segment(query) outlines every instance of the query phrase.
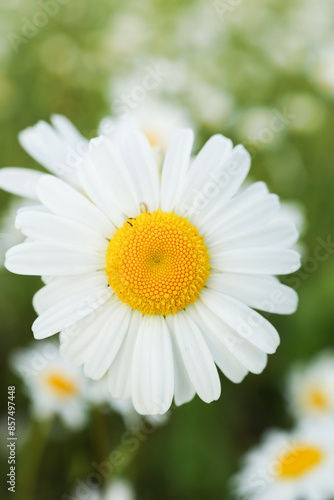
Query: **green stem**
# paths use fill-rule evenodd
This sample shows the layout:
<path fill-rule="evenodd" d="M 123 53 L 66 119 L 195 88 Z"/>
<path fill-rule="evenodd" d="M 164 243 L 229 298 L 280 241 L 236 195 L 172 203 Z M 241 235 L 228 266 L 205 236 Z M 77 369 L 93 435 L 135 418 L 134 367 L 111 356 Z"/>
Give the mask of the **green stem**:
<path fill-rule="evenodd" d="M 108 457 L 110 448 L 109 449 L 110 439 L 108 426 L 106 421 L 107 415 L 103 414 L 98 408 L 93 411 L 92 418 L 92 426 L 91 424 L 92 432 L 92 439 L 94 451 L 95 458 L 97 462 L 101 462 Z"/>
<path fill-rule="evenodd" d="M 133 433 L 129 429 L 126 439 L 122 439 L 120 444 L 118 446 L 110 455 L 110 460 L 115 464 L 114 473 L 113 472 L 114 477 L 122 475 L 124 471 L 129 467 L 138 454 L 142 446 L 142 444 L 148 437 L 140 433 Z"/>
<path fill-rule="evenodd" d="M 32 420 L 23 444 L 22 448 L 19 453 L 18 459 L 17 476 L 17 492 L 19 500 L 34 500 L 34 496 L 38 477 L 39 467 L 48 439 L 53 422 L 53 418 L 43 422 Z"/>

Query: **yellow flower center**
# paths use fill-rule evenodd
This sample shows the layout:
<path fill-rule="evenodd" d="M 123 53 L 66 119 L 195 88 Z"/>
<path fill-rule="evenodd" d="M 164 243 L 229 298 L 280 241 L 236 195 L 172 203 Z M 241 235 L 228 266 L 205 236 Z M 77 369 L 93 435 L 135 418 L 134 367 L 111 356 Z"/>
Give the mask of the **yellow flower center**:
<path fill-rule="evenodd" d="M 282 458 L 279 460 L 278 469 L 278 476 L 283 479 L 292 479 L 297 478 L 308 472 L 317 466 L 322 460 L 324 456 L 323 452 L 319 449 L 315 447 L 298 445 L 288 452 L 284 454 Z"/>
<path fill-rule="evenodd" d="M 196 300 L 209 274 L 209 255 L 202 236 L 200 236 L 196 227 L 192 226 L 188 220 L 173 213 L 168 213 L 158 210 L 152 213 L 143 213 L 133 219 L 129 219 L 116 232 L 109 244 L 106 256 L 106 272 L 111 287 L 122 301 L 143 314 L 158 314 L 165 315 L 177 312 Z"/>
<path fill-rule="evenodd" d="M 158 132 L 152 129 L 144 129 L 143 131 L 147 138 L 152 148 L 154 148 L 158 146 L 161 146 L 161 138 Z"/>
<path fill-rule="evenodd" d="M 310 391 L 308 401 L 309 405 L 313 408 L 320 411 L 327 410 L 329 406 L 329 402 L 328 399 L 322 390 L 317 388 L 315 388 Z"/>
<path fill-rule="evenodd" d="M 46 383 L 58 396 L 63 397 L 70 397 L 76 395 L 78 392 L 78 388 L 76 384 L 71 380 L 67 379 L 63 374 L 52 372 L 54 373 L 48 373 L 45 378 Z"/>

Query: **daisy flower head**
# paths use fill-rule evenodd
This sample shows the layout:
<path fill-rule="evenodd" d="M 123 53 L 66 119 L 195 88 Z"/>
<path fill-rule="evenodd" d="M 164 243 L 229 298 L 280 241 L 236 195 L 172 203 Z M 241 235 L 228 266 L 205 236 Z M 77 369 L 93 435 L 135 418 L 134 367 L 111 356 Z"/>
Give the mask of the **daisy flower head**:
<path fill-rule="evenodd" d="M 300 363 L 293 367 L 288 377 L 286 386 L 287 392 L 287 398 L 290 411 L 296 419 L 307 418 L 307 419 L 332 418 L 334 423 L 334 354 L 330 352 L 325 352 L 318 355 L 312 362 L 305 364 Z"/>
<path fill-rule="evenodd" d="M 119 479 L 112 482 L 110 486 L 108 486 L 104 496 L 103 495 L 102 500 L 135 500 L 135 493 L 133 488 L 130 482 L 124 479 Z"/>
<path fill-rule="evenodd" d="M 32 413 L 37 420 L 47 420 L 57 415 L 68 428 L 75 429 L 81 429 L 87 420 L 87 413 L 88 407 L 85 401 L 85 395 L 87 379 L 79 368 L 71 366 L 60 356 L 58 347 L 54 342 L 46 341 L 34 344 L 31 348 L 20 349 L 14 352 L 11 359 L 13 370 L 22 378 L 32 405 Z"/>
<path fill-rule="evenodd" d="M 334 492 L 334 427 L 332 421 L 323 426 L 319 426 L 312 424 L 303 424 L 292 432 L 273 430 L 267 433 L 261 445 L 247 454 L 244 458 L 242 470 L 233 480 L 237 494 L 237 500 L 295 500 L 299 499 L 308 500 L 329 500 L 333 498 Z"/>
<path fill-rule="evenodd" d="M 85 491 L 82 495 L 80 494 L 73 497 L 77 500 L 135 500 L 136 496 L 133 488 L 130 482 L 125 479 L 119 478 L 108 484 L 104 491 L 93 489 Z"/>
<path fill-rule="evenodd" d="M 220 382 L 216 366 L 233 382 L 239 383 L 248 372 L 260 373 L 266 365 L 267 354 L 275 352 L 280 340 L 275 327 L 252 308 L 288 315 L 297 308 L 297 296 L 295 291 L 279 282 L 274 276 L 291 273 L 300 267 L 300 255 L 290 248 L 299 236 L 292 222 L 276 220 L 280 207 L 279 199 L 260 181 L 238 192 L 250 169 L 250 156 L 241 144 L 233 148 L 230 140 L 220 135 L 213 136 L 192 160 L 193 131 L 181 128 L 175 132 L 167 149 L 160 174 L 150 142 L 141 131 L 129 128 L 113 140 L 103 137 L 91 140 L 89 150 L 67 180 L 40 173 L 30 181 L 30 193 L 41 204 L 18 214 L 15 224 L 30 240 L 7 251 L 6 268 L 14 273 L 41 276 L 47 284 L 34 296 L 34 307 L 39 315 L 32 327 L 36 339 L 43 339 L 60 331 L 61 353 L 72 365 L 83 365 L 86 376 L 98 380 L 106 374 L 110 394 L 116 398 L 132 398 L 135 409 L 142 414 L 161 414 L 167 411 L 173 399 L 179 405 L 191 400 L 196 392 L 205 403 L 220 397 Z M 0 176 L 0 185 L 14 191 L 27 174 L 20 171 L 12 174 L 6 169 Z M 37 146 L 50 153 L 49 134 L 40 129 L 41 134 L 30 150 L 36 154 Z"/>

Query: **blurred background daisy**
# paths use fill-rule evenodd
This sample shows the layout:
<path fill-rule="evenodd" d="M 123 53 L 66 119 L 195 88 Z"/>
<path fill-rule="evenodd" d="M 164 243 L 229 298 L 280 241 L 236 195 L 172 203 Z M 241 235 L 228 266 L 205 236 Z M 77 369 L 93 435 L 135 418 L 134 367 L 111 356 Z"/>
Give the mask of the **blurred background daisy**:
<path fill-rule="evenodd" d="M 290 411 L 295 419 L 330 419 L 334 420 L 334 352 L 325 352 L 318 354 L 310 363 L 299 363 L 291 369 L 291 373 L 289 373 L 286 386 L 287 400 Z M 321 420 L 317 424 L 321 426 Z"/>
<path fill-rule="evenodd" d="M 71 494 L 78 500 L 136 500 L 135 493 L 132 486 L 130 482 L 121 478 L 114 481 L 107 485 L 103 492 L 97 488 L 84 491 L 82 494 L 75 491 Z"/>
<path fill-rule="evenodd" d="M 52 115 L 66 115 L 80 131 L 78 154 L 87 146 L 84 138 L 112 134 L 114 121 L 129 120 L 136 123 L 150 139 L 159 162 L 174 126 L 185 125 L 196 129 L 195 154 L 211 134 L 219 132 L 231 138 L 235 144 L 242 142 L 252 156 L 252 180 L 265 180 L 270 190 L 287 200 L 302 228 L 303 268 L 282 281 L 297 290 L 301 303 L 295 316 L 267 317 L 281 333 L 281 345 L 262 376 L 249 375 L 238 387 L 221 377 L 222 399 L 208 406 L 197 400 L 171 412 L 168 425 L 144 421 L 132 409 L 118 409 L 116 400 L 112 409 L 104 397 L 104 385 L 82 389 L 84 382 L 76 373 L 76 416 L 64 420 L 58 406 L 66 401 L 49 386 L 46 397 L 35 401 L 47 386 L 37 386 L 38 377 L 22 376 L 23 365 L 32 361 L 30 326 L 36 318 L 30 297 L 41 287 L 39 278 L 15 276 L 0 268 L 1 353 L 1 394 L 6 394 L 8 386 L 16 385 L 16 407 L 20 484 L 16 496 L 17 500 L 57 500 L 73 496 L 78 484 L 90 487 L 95 478 L 99 489 L 93 491 L 103 499 L 110 480 L 127 477 L 139 498 L 168 500 L 172 498 L 229 498 L 229 479 L 238 469 L 241 455 L 257 444 L 267 428 L 281 428 L 286 442 L 295 423 L 333 419 L 333 373 L 330 350 L 333 346 L 334 252 L 333 215 L 334 211 L 334 35 L 334 4 L 326 0 L 250 0 L 243 2 L 188 0 L 127 2 L 96 0 L 14 0 L 0 4 L 0 90 L 1 166 L 19 165 L 40 170 L 39 166 L 17 143 L 19 132 Z M 0 256 L 22 236 L 10 223 L 23 200 L 1 191 Z M 303 480 L 322 477 L 323 493 L 328 494 L 331 483 L 326 474 L 326 461 L 319 462 L 317 475 L 302 476 L 298 485 L 309 485 Z M 291 498 L 281 492 L 282 480 L 270 478 L 270 498 Z M 7 438 L 7 399 L 1 398 L 1 437 Z M 263 446 L 258 455 L 268 460 L 282 449 Z M 29 349 L 30 357 L 17 363 L 16 348 Z M 7 469 L 7 450 L 3 445 L 0 456 L 2 471 Z M 43 413 L 35 408 L 42 404 L 45 413 L 56 417 L 41 421 Z M 322 446 L 324 434 L 315 437 L 312 446 Z M 109 471 L 103 478 L 97 468 L 102 462 Z M 243 489 L 249 495 L 247 475 L 242 475 Z M 110 451 L 116 452 L 110 465 Z"/>
<path fill-rule="evenodd" d="M 237 491 L 241 498 L 247 498 L 251 500 L 277 500 L 283 498 L 287 500 L 294 500 L 301 499 L 310 500 L 323 499 L 332 500 L 334 493 L 334 479 L 333 475 L 334 461 L 334 442 L 333 422 L 320 426 L 302 424 L 291 432 L 273 430 L 267 433 L 261 445 L 245 455 L 243 469 L 234 479 L 237 486 Z"/>

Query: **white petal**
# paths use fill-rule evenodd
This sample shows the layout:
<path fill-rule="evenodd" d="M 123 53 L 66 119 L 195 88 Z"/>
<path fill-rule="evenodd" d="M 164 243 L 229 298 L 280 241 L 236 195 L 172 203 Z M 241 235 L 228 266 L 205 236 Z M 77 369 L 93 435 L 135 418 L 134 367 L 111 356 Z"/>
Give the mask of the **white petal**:
<path fill-rule="evenodd" d="M 38 291 L 33 298 L 33 305 L 37 313 L 40 314 L 57 303 L 65 299 L 69 300 L 72 295 L 100 284 L 106 289 L 108 288 L 108 278 L 104 271 L 100 271 L 80 276 L 62 277 L 56 277 Z"/>
<path fill-rule="evenodd" d="M 175 201 L 178 197 L 183 187 L 184 179 L 189 166 L 190 158 L 194 136 L 193 131 L 189 129 L 181 129 L 175 132 L 167 149 L 163 164 L 161 182 L 161 209 L 164 211 L 169 212 L 173 210 L 175 206 Z"/>
<path fill-rule="evenodd" d="M 205 202 L 205 208 L 207 212 L 214 208 L 217 203 L 218 199 L 220 204 L 226 203 L 235 195 L 245 179 L 250 169 L 251 159 L 249 154 L 242 145 L 237 145 L 232 151 L 222 166 L 217 168 L 211 175 L 209 181 L 203 188 L 201 193 L 202 197 L 202 209 Z M 194 223 L 199 223 L 202 218 L 201 210 L 194 218 Z"/>
<path fill-rule="evenodd" d="M 255 311 L 233 298 L 213 290 L 203 289 L 200 297 L 207 307 L 211 310 L 229 326 L 236 331 L 239 336 L 247 340 L 255 346 L 269 354 L 275 352 L 279 344 L 279 337 L 275 328 L 264 318 Z"/>
<path fill-rule="evenodd" d="M 131 321 L 123 342 L 118 352 L 107 373 L 107 382 L 109 391 L 112 397 L 115 398 L 125 399 L 130 397 L 132 392 L 132 384 L 131 384 L 133 368 L 133 356 L 135 345 L 139 330 L 141 319 L 142 321 L 142 316 L 140 312 L 133 310 L 131 313 Z"/>
<path fill-rule="evenodd" d="M 22 146 L 30 156 L 46 168 L 57 175 L 62 175 L 64 167 L 66 170 L 66 165 L 61 165 L 66 155 L 66 143 L 62 141 L 56 131 L 47 123 L 43 121 L 39 121 L 37 124 L 22 131 L 19 135 L 19 140 Z"/>
<path fill-rule="evenodd" d="M 91 347 L 109 317 L 112 304 L 113 297 L 99 308 L 83 318 L 76 323 L 62 330 L 60 334 L 60 351 L 65 360 L 75 366 L 82 365 L 88 357 L 91 351 Z"/>
<path fill-rule="evenodd" d="M 54 131 L 50 133 L 49 128 L 52 128 L 47 123 L 40 121 L 39 123 L 22 131 L 19 135 L 19 141 L 21 145 L 29 155 L 42 165 L 52 172 L 56 172 L 52 165 L 54 158 L 53 154 L 54 150 Z M 45 137 L 44 130 L 47 130 L 47 138 Z M 56 145 L 59 145 L 59 138 Z M 51 142 L 49 136 L 51 133 Z"/>
<path fill-rule="evenodd" d="M 166 323 L 169 329 L 170 333 L 172 348 L 173 352 L 174 372 L 174 400 L 176 405 L 179 406 L 183 404 L 192 400 L 196 393 L 195 389 L 190 379 L 179 348 L 176 338 L 174 330 L 174 323 L 171 315 L 166 315 Z"/>
<path fill-rule="evenodd" d="M 99 379 L 106 373 L 113 361 L 122 343 L 130 323 L 132 309 L 128 306 L 124 305 L 115 295 L 109 311 L 109 316 L 101 330 L 96 337 L 93 342 L 84 365 L 84 371 L 85 375 L 95 380 Z"/>
<path fill-rule="evenodd" d="M 105 265 L 105 259 L 104 255 L 91 250 L 76 246 L 45 242 L 30 242 L 17 245 L 8 250 L 6 256 L 5 267 L 10 271 L 16 274 L 31 275 L 50 275 L 61 276 L 82 274 L 103 269 Z"/>
<path fill-rule="evenodd" d="M 212 272 L 209 277 L 206 283 L 207 288 L 229 294 L 253 308 L 273 313 L 284 314 L 290 314 L 296 311 L 298 301 L 298 294 L 291 288 L 282 284 L 276 279 L 270 276 L 263 276 L 223 273 Z"/>
<path fill-rule="evenodd" d="M 85 158 L 78 174 L 82 184 L 86 192 L 90 198 L 102 211 L 106 213 L 116 226 L 121 226 L 128 217 L 135 217 L 140 211 L 140 207 L 135 186 L 131 177 L 122 159 L 111 142 L 105 137 L 100 137 L 90 142 L 90 152 Z"/>
<path fill-rule="evenodd" d="M 70 326 L 77 322 L 105 303 L 111 295 L 111 289 L 105 287 L 105 284 L 99 275 L 95 281 L 99 284 L 93 284 L 89 287 L 77 292 L 70 296 L 54 304 L 39 316 L 32 325 L 33 334 L 36 339 L 42 339 L 50 336 L 65 328 Z"/>
<path fill-rule="evenodd" d="M 248 340 L 239 336 L 236 331 L 231 328 L 223 321 L 200 300 L 193 305 L 199 317 L 202 319 L 203 329 L 206 324 L 206 334 L 212 347 L 212 352 L 216 353 L 217 358 L 216 362 L 226 376 L 235 382 L 240 382 L 245 374 L 249 371 L 253 373 L 261 373 L 265 367 L 267 362 L 267 356 L 265 352 L 251 344 Z M 235 363 L 241 364 L 242 370 L 238 366 L 233 368 L 239 370 L 233 375 L 238 377 L 235 381 L 230 375 L 226 373 L 227 368 L 231 369 L 231 359 L 229 360 L 230 364 L 226 358 L 226 348 L 235 359 Z M 224 358 L 221 357 L 223 347 L 224 349 Z"/>
<path fill-rule="evenodd" d="M 183 188 L 174 203 L 177 203 L 176 212 L 180 215 L 190 217 L 195 215 L 210 205 L 210 199 L 201 192 L 206 186 L 211 185 L 211 181 L 209 177 L 210 173 L 218 167 L 222 166 L 232 149 L 232 143 L 229 139 L 217 134 L 210 138 L 196 156 L 185 178 Z"/>
<path fill-rule="evenodd" d="M 24 205 L 18 208 L 17 210 L 17 214 L 19 214 L 25 212 L 39 212 L 50 213 L 50 211 L 44 205 L 40 204 L 35 204 L 37 205 Z"/>
<path fill-rule="evenodd" d="M 87 139 L 82 136 L 72 122 L 62 115 L 55 114 L 51 116 L 51 122 L 54 127 L 57 131 L 66 141 L 69 145 L 79 153 L 83 153 L 84 151 L 88 149 L 88 143 Z"/>
<path fill-rule="evenodd" d="M 219 211 L 212 213 L 210 220 L 204 222 L 200 221 L 198 225 L 199 228 L 205 236 L 207 245 L 219 244 L 222 237 L 227 238 L 252 230 L 262 227 L 269 223 L 277 214 L 280 208 L 279 199 L 277 195 L 263 193 L 258 195 L 256 187 L 251 186 L 234 198 L 224 207 Z"/>
<path fill-rule="evenodd" d="M 0 170 L 0 188 L 16 195 L 32 199 L 37 199 L 36 188 L 38 180 L 45 174 L 34 170 L 23 168 L 12 167 L 8 167 Z"/>
<path fill-rule="evenodd" d="M 173 317 L 174 327 L 174 331 L 183 360 L 188 372 L 191 381 L 197 393 L 202 400 L 208 403 L 219 398 L 221 389 L 218 374 L 211 354 L 198 327 L 185 311 L 180 311 Z"/>
<path fill-rule="evenodd" d="M 37 187 L 37 193 L 41 202 L 53 212 L 58 215 L 70 218 L 91 227 L 109 239 L 114 234 L 115 228 L 111 222 L 107 218 L 99 209 L 84 196 L 61 180 L 51 176 L 45 175 L 40 180 Z"/>
<path fill-rule="evenodd" d="M 247 370 L 230 351 L 228 347 L 226 347 L 227 340 L 223 334 L 223 330 L 216 327 L 210 319 L 210 315 L 211 311 L 207 309 L 203 315 L 199 314 L 198 310 L 202 309 L 203 310 L 205 306 L 202 302 L 196 301 L 195 306 L 188 306 L 187 311 L 200 329 L 215 362 L 225 376 L 235 383 L 240 383 L 244 378 L 248 372 Z"/>
<path fill-rule="evenodd" d="M 159 208 L 160 194 L 160 189 L 158 169 L 154 156 L 153 150 L 144 134 L 138 131 L 128 131 L 122 138 L 119 143 L 123 159 L 129 171 L 137 190 L 138 194 L 139 202 L 146 204 L 148 211 L 153 212 Z"/>
<path fill-rule="evenodd" d="M 207 208 L 203 207 L 200 208 L 199 213 L 200 217 L 196 217 L 198 227 L 201 231 L 204 229 L 206 234 L 212 232 L 216 232 L 216 227 L 224 221 L 227 221 L 243 210 L 247 210 L 260 199 L 265 198 L 269 193 L 268 189 L 265 183 L 261 182 L 256 182 L 249 186 L 240 193 L 231 199 L 227 200 L 223 197 L 214 198 L 214 203 Z"/>
<path fill-rule="evenodd" d="M 210 138 L 195 159 L 189 171 L 185 180 L 184 187 L 179 200 L 181 204 L 178 212 L 196 221 L 214 206 L 218 200 L 223 200 L 228 201 L 236 192 L 245 178 L 250 168 L 250 156 L 243 147 L 239 145 L 231 151 L 232 147 L 232 142 L 219 134 Z"/>
<path fill-rule="evenodd" d="M 15 223 L 16 228 L 22 231 L 25 236 L 40 241 L 44 241 L 66 243 L 70 242 L 76 245 L 80 245 L 102 251 L 106 251 L 109 242 L 93 229 L 76 221 L 60 216 L 40 211 L 25 210 L 18 213 Z"/>
<path fill-rule="evenodd" d="M 164 414 L 169 408 L 172 401 L 174 389 L 174 372 L 172 350 L 170 336 L 167 326 L 163 317 L 158 315 L 150 316 L 146 315 L 142 319 L 135 346 L 133 360 L 132 383 L 132 395 L 134 407 L 138 413 L 151 415 L 156 414 Z"/>
<path fill-rule="evenodd" d="M 299 269 L 301 264 L 299 253 L 290 249 L 266 247 L 268 248 L 245 248 L 228 251 L 215 251 L 210 248 L 210 263 L 213 268 L 223 272 L 250 274 L 265 274 L 280 275 L 289 274 Z"/>
<path fill-rule="evenodd" d="M 240 248 L 253 247 L 271 247 L 275 246 L 288 248 L 295 244 L 298 239 L 298 231 L 294 223 L 286 220 L 282 221 L 275 221 L 261 227 L 242 232 L 237 235 L 227 237 L 224 231 L 215 235 L 214 242 L 211 246 L 211 248 L 218 246 L 225 250 L 232 250 Z"/>
<path fill-rule="evenodd" d="M 78 187 L 78 180 L 76 175 L 76 171 L 81 159 L 81 155 L 70 145 L 69 141 L 65 138 L 47 123 L 42 120 L 35 125 L 26 129 L 19 134 L 19 140 L 23 148 L 38 162 L 54 174 L 65 179 L 76 187 Z"/>

